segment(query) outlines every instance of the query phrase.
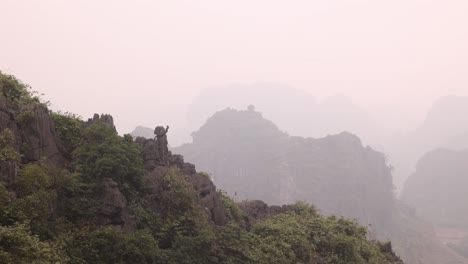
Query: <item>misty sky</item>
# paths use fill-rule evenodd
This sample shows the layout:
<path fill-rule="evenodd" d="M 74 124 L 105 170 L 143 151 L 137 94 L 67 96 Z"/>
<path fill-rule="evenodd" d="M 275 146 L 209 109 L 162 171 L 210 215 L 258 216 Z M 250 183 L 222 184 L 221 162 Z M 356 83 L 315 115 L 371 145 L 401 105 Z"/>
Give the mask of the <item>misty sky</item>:
<path fill-rule="evenodd" d="M 68 110 L 89 118 L 95 111 L 113 114 L 120 132 L 129 132 L 137 125 L 175 124 L 182 127 L 189 102 L 203 89 L 235 83 L 277 82 L 307 91 L 319 97 L 337 94 L 349 95 L 356 104 L 374 113 L 377 117 L 406 125 L 420 121 L 431 104 L 438 97 L 450 94 L 468 95 L 468 1 L 464 0 L 332 0 L 310 1 L 238 0 L 234 1 L 210 0 L 121 1 L 111 0 L 87 1 L 40 0 L 1 0 L 0 70 L 16 75 L 42 93 L 53 103 L 53 109 Z"/>

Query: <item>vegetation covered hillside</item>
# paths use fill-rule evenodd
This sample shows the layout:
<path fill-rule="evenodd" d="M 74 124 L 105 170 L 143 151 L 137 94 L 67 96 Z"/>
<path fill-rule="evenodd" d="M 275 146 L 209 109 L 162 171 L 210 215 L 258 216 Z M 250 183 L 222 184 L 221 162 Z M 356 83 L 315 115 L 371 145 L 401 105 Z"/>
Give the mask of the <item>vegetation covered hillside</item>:
<path fill-rule="evenodd" d="M 390 244 L 367 240 L 366 229 L 348 219 L 320 216 L 312 206 L 302 203 L 279 207 L 269 207 L 259 201 L 246 201 L 239 205 L 222 192 L 218 192 L 206 173 L 196 173 L 194 166 L 184 162 L 181 156 L 171 154 L 167 148 L 167 130 L 161 129 L 156 139 L 133 138 L 128 135 L 118 136 L 110 115 L 97 115 L 85 122 L 73 114 L 51 113 L 43 103 L 29 91 L 28 87 L 12 76 L 0 73 L 0 263 L 159 263 L 163 264 L 258 263 L 270 264 L 315 263 L 402 263 L 392 251 Z"/>

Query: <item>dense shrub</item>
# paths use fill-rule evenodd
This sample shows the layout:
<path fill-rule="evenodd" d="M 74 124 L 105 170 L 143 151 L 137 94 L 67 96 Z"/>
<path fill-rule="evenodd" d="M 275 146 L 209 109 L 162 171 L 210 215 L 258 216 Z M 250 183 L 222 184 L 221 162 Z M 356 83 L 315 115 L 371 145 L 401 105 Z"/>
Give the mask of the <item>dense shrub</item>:
<path fill-rule="evenodd" d="M 128 197 L 141 188 L 143 172 L 143 163 L 138 146 L 129 137 L 120 137 L 112 127 L 100 122 L 96 122 L 83 130 L 82 139 L 79 145 L 73 153 L 73 157 L 76 169 L 87 182 L 99 182 L 104 178 L 109 177 L 118 183 L 119 187 Z"/>
<path fill-rule="evenodd" d="M 63 145 L 64 149 L 64 154 L 67 159 L 71 160 L 73 151 L 77 148 L 80 143 L 81 139 L 82 127 L 82 122 L 79 116 L 68 112 L 64 113 L 60 112 L 52 112 L 51 116 L 55 126 L 56 131 Z"/>

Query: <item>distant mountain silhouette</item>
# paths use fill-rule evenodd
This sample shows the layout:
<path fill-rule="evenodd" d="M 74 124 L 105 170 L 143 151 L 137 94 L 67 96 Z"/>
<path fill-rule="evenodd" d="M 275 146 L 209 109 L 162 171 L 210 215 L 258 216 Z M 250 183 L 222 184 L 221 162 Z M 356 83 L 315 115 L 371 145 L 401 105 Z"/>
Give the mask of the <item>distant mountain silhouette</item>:
<path fill-rule="evenodd" d="M 451 95 L 441 98 L 435 102 L 429 111 L 423 123 L 416 129 L 408 133 L 397 138 L 387 146 L 390 163 L 395 167 L 394 176 L 395 183 L 401 190 L 408 175 L 414 172 L 416 163 L 422 156 L 428 152 L 441 147 L 447 147 L 453 149 L 462 149 L 468 146 L 468 97 L 460 97 Z"/>
<path fill-rule="evenodd" d="M 129 134 L 134 138 L 141 137 L 149 139 L 153 139 L 155 137 L 154 133 L 154 129 L 142 126 L 138 126 Z"/>
<path fill-rule="evenodd" d="M 459 150 L 468 149 L 468 132 L 465 132 L 451 138 L 444 146 L 446 148 L 454 150 Z"/>
<path fill-rule="evenodd" d="M 417 162 L 416 171 L 408 179 L 401 197 L 403 201 L 416 208 L 417 214 L 433 223 L 437 226 L 451 228 L 464 228 L 468 230 L 468 206 L 467 208 L 468 194 L 467 190 L 468 182 L 468 149 L 460 151 L 456 151 L 445 149 L 438 149 L 427 154 Z"/>
<path fill-rule="evenodd" d="M 205 90 L 195 99 L 190 107 L 188 114 L 189 129 L 193 131 L 198 130 L 203 123 L 215 112 L 230 107 L 238 109 L 244 109 L 249 105 L 253 105 L 261 110 L 265 117 L 272 121 L 290 134 L 306 137 L 323 137 L 330 134 L 336 134 L 346 131 L 360 136 L 366 144 L 378 144 L 380 140 L 378 127 L 369 114 L 354 104 L 347 96 L 332 96 L 319 101 L 312 95 L 304 91 L 283 85 L 268 83 L 249 85 L 235 85 L 224 87 L 218 87 Z"/>

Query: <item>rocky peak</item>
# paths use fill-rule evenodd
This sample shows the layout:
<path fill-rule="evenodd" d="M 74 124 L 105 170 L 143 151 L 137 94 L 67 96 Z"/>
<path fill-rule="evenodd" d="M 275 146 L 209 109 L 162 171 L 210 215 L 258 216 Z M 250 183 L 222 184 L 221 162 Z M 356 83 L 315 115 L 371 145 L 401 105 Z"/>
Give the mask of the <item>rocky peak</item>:
<path fill-rule="evenodd" d="M 89 118 L 85 125 L 86 126 L 88 126 L 94 123 L 99 122 L 103 123 L 114 129 L 116 132 L 116 126 L 115 128 L 114 121 L 112 115 L 108 114 L 104 114 L 98 115 L 100 114 L 95 113 L 92 118 Z"/>
<path fill-rule="evenodd" d="M 202 174 L 197 173 L 194 165 L 189 163 L 184 162 L 184 158 L 180 155 L 173 155 L 168 148 L 168 141 L 167 139 L 168 127 L 157 126 L 154 131 L 155 137 L 154 139 L 149 139 L 141 137 L 137 137 L 135 141 L 142 148 L 142 156 L 147 177 L 154 178 L 160 177 L 160 174 L 167 170 L 167 168 L 173 166 L 179 168 L 186 177 L 200 197 L 200 204 L 208 213 L 210 222 L 216 225 L 225 225 L 227 220 L 225 214 L 224 208 L 220 197 L 217 192 L 216 187 L 213 183 L 210 178 Z"/>

